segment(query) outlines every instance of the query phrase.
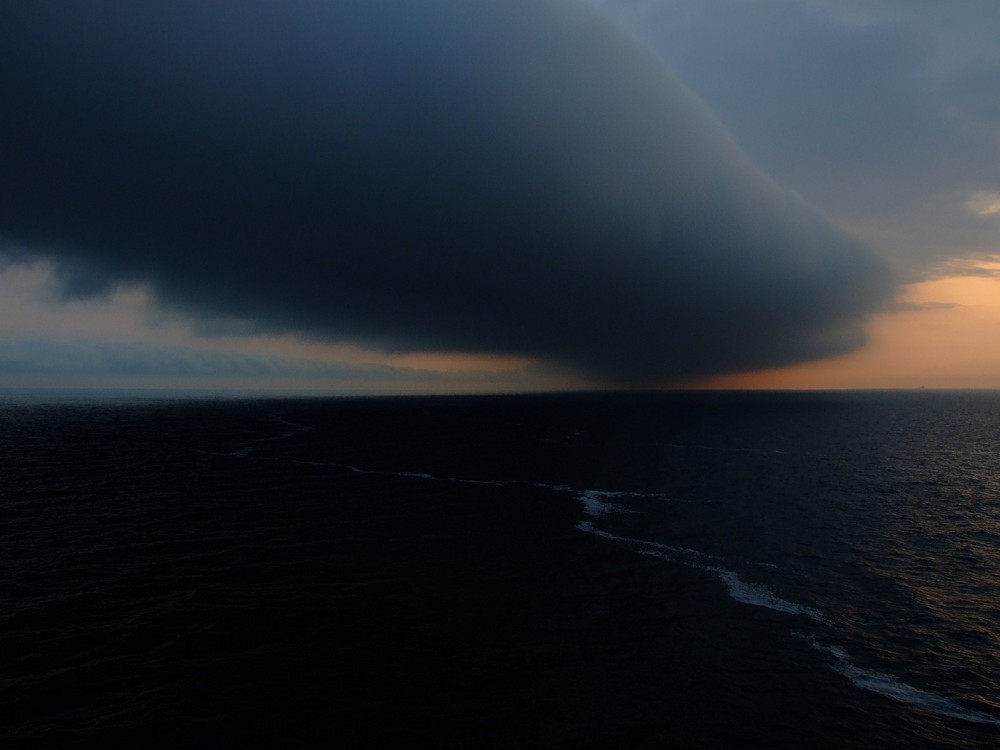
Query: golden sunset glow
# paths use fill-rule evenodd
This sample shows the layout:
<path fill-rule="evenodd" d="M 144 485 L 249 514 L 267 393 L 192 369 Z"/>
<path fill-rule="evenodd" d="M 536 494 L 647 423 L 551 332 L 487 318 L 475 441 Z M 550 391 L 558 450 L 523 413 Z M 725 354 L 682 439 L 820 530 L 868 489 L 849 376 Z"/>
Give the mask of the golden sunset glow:
<path fill-rule="evenodd" d="M 897 310 L 875 317 L 868 326 L 870 341 L 866 347 L 848 356 L 771 370 L 713 378 L 708 387 L 743 389 L 946 388 L 1000 388 L 1000 260 L 976 264 L 971 270 L 982 275 L 950 275 L 904 287 L 899 298 Z"/>

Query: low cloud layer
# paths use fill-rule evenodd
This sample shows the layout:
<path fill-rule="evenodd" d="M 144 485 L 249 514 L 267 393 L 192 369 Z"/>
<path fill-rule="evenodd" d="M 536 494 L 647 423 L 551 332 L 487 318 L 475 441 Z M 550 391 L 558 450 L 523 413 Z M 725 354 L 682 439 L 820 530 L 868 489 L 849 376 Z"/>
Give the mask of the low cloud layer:
<path fill-rule="evenodd" d="M 208 319 L 236 320 L 256 331 L 291 331 L 400 351 L 438 350 L 529 355 L 610 382 L 646 384 L 786 363 L 849 351 L 863 342 L 859 324 L 892 294 L 889 273 L 872 252 L 756 171 L 705 107 L 669 75 L 656 58 L 593 7 L 566 0 L 266 2 L 262 0 L 56 3 L 39 0 L 2 11 L 0 26 L 0 245 L 60 263 L 68 294 L 93 294 L 124 280 L 149 283 L 165 304 Z"/>

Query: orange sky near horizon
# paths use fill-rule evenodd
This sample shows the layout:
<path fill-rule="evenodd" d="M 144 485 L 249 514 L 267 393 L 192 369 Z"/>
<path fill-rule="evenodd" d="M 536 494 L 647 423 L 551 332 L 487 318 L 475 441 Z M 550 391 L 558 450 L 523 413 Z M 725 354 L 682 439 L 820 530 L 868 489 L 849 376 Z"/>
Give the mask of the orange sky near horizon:
<path fill-rule="evenodd" d="M 846 356 L 762 371 L 721 376 L 709 379 L 700 387 L 726 389 L 823 389 L 1000 388 L 1000 260 L 974 265 L 983 275 L 950 275 L 905 286 L 898 297 L 899 309 L 878 315 L 866 326 L 869 336 L 868 346 Z"/>
<path fill-rule="evenodd" d="M 224 336 L 205 339 L 192 332 L 190 321 L 158 312 L 150 292 L 142 287 L 122 287 L 109 297 L 58 302 L 45 296 L 54 270 L 38 264 L 0 270 L 0 340 L 37 339 L 60 341 L 103 341 L 221 350 L 236 353 L 358 365 L 373 364 L 415 370 L 413 383 L 405 378 L 388 386 L 394 392 L 461 392 L 571 390 L 610 387 L 545 367 L 529 357 L 427 352 L 413 353 L 382 353 L 347 343 L 333 343 L 288 336 Z M 764 371 L 719 376 L 687 384 L 664 384 L 703 389 L 843 389 L 1000 388 L 1000 259 L 971 265 L 958 265 L 953 273 L 903 287 L 895 310 L 881 313 L 868 322 L 869 344 L 850 355 Z M 0 378 L 0 386 L 31 385 L 57 387 L 190 387 L 341 390 L 386 389 L 386 384 L 367 384 L 362 380 L 246 379 L 242 380 L 139 376 L 128 377 L 108 373 L 76 376 L 70 374 Z M 444 380 L 427 380 L 419 371 L 443 374 Z"/>

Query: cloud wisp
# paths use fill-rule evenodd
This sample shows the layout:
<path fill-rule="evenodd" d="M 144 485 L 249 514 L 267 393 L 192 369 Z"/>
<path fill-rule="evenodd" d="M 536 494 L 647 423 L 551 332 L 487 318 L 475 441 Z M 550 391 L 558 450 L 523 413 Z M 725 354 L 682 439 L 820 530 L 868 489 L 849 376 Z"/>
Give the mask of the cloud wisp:
<path fill-rule="evenodd" d="M 90 294 L 126 281 L 148 283 L 164 304 L 207 319 L 241 320 L 253 331 L 288 331 L 397 351 L 451 351 L 527 355 L 615 383 L 650 384 L 805 360 L 849 351 L 862 343 L 861 322 L 890 298 L 893 284 L 885 266 L 871 251 L 765 177 L 746 159 L 717 120 L 648 51 L 599 11 L 582 2 L 403 0 L 154 2 L 106 1 L 71 5 L 41 0 L 4 11 L 0 31 L 0 91 L 8 113 L 0 122 L 0 244 L 59 263 L 67 294 Z"/>

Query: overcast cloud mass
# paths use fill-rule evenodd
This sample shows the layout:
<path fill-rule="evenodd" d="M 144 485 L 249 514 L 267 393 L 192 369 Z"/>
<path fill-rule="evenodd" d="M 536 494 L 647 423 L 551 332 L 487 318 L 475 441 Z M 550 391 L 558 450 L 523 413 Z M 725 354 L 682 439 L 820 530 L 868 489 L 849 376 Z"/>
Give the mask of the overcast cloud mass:
<path fill-rule="evenodd" d="M 758 171 L 706 107 L 668 72 L 660 59 L 590 3 L 563 0 L 423 0 L 86 2 L 31 1 L 0 10 L 0 246 L 11 256 L 45 258 L 59 265 L 67 294 L 94 294 L 126 281 L 148 283 L 163 304 L 203 319 L 238 323 L 251 331 L 291 331 L 396 351 L 457 351 L 528 355 L 613 383 L 642 384 L 782 364 L 849 351 L 864 342 L 859 323 L 890 299 L 894 284 L 882 259 Z"/>

